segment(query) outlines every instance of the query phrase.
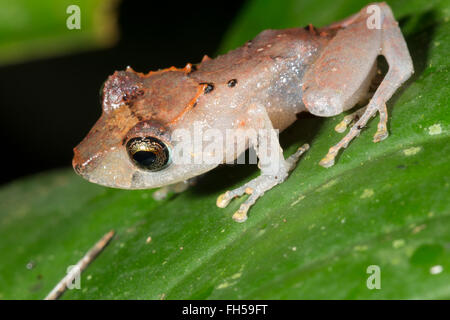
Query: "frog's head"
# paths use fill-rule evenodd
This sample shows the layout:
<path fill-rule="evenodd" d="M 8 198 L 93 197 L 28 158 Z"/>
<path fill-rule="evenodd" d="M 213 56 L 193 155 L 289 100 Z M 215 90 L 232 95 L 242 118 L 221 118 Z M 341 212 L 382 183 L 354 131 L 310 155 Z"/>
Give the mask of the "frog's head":
<path fill-rule="evenodd" d="M 136 73 L 130 68 L 125 71 L 116 72 L 106 81 L 102 90 L 102 115 L 81 143 L 74 150 L 73 167 L 78 174 L 91 182 L 111 187 L 127 189 L 141 189 L 152 188 L 179 182 L 213 169 L 218 164 L 211 164 L 177 163 L 173 161 L 173 151 L 178 142 L 172 140 L 173 125 L 183 112 L 198 92 L 199 84 L 188 78 L 183 71 L 170 71 L 149 76 Z"/>

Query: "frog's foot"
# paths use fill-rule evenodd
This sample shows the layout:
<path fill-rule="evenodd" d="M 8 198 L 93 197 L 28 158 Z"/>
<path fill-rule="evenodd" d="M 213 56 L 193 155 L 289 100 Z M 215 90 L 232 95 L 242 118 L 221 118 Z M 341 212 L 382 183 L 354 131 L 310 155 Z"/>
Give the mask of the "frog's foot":
<path fill-rule="evenodd" d="M 383 101 L 379 106 L 369 105 L 368 107 L 364 108 L 362 114 L 356 116 L 360 117 L 358 121 L 353 125 L 347 135 L 337 144 L 330 148 L 326 156 L 320 161 L 320 165 L 326 168 L 330 167 L 334 165 L 335 159 L 338 153 L 342 148 L 346 148 L 350 142 L 352 140 L 360 134 L 360 132 L 365 126 L 370 118 L 375 115 L 377 111 L 380 113 L 380 120 L 378 124 L 378 129 L 373 139 L 374 142 L 380 142 L 388 137 L 387 124 L 387 118 L 388 118 L 386 105 Z M 354 116 L 352 114 L 348 116 Z M 356 111 L 359 112 L 360 110 Z"/>
<path fill-rule="evenodd" d="M 337 125 L 336 124 L 335 131 L 341 133 L 342 133 L 346 130 L 348 126 L 353 124 L 356 121 L 358 121 L 362 114 L 365 112 L 366 108 L 367 107 L 363 107 L 352 113 L 344 117 L 342 121 Z"/>
<path fill-rule="evenodd" d="M 383 103 L 378 110 L 380 114 L 380 119 L 377 127 L 377 131 L 374 136 L 373 138 L 373 142 L 377 143 L 387 138 L 388 136 L 387 125 L 387 121 L 388 117 L 386 104 L 384 103 Z"/>
<path fill-rule="evenodd" d="M 195 180 L 189 180 L 162 187 L 154 192 L 153 194 L 153 198 L 158 201 L 162 200 L 166 198 L 170 192 L 180 193 L 184 191 L 189 188 L 189 186 L 195 184 Z"/>
<path fill-rule="evenodd" d="M 239 197 L 245 194 L 249 194 L 249 197 L 233 215 L 233 219 L 237 222 L 243 222 L 247 220 L 247 213 L 250 208 L 256 201 L 260 197 L 267 191 L 286 180 L 288 174 L 294 167 L 299 158 L 305 151 L 309 149 L 309 145 L 307 143 L 301 147 L 292 155 L 288 159 L 284 160 L 284 166 L 281 167 L 276 175 L 267 175 L 263 174 L 252 180 L 240 187 L 230 191 L 228 191 L 218 197 L 216 203 L 218 207 L 223 208 L 227 206 L 233 198 Z"/>

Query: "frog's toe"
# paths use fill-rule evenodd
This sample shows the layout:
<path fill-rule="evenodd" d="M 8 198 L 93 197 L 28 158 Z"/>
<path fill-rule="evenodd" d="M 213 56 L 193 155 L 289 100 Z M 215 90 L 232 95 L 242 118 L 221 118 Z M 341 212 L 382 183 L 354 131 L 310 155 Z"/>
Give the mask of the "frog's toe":
<path fill-rule="evenodd" d="M 387 122 L 387 117 L 388 119 L 386 104 L 384 103 L 379 107 L 380 119 L 377 127 L 377 131 L 375 135 L 374 134 L 373 142 L 377 143 L 387 138 L 388 137 Z"/>
<path fill-rule="evenodd" d="M 216 205 L 221 208 L 225 208 L 230 202 L 234 198 L 242 196 L 244 193 L 251 194 L 253 191 L 253 189 L 244 185 L 244 186 L 241 187 L 224 193 L 219 196 L 216 201 Z"/>
<path fill-rule="evenodd" d="M 242 204 L 239 209 L 234 213 L 232 217 L 234 221 L 241 223 L 246 221 L 248 217 L 247 214 L 249 207 L 248 207 L 243 204 Z"/>
<path fill-rule="evenodd" d="M 216 201 L 216 205 L 220 208 L 225 208 L 229 203 L 232 199 L 232 197 L 230 197 L 230 191 L 227 191 L 219 196 Z"/>
<path fill-rule="evenodd" d="M 345 131 L 347 128 L 348 124 L 345 118 L 343 119 L 345 120 L 341 121 L 337 126 L 336 124 L 335 130 L 336 132 L 341 133 L 345 132 Z"/>
<path fill-rule="evenodd" d="M 168 187 L 166 186 L 167 187 L 162 187 L 154 192 L 152 195 L 153 199 L 157 201 L 160 201 L 166 199 L 170 191 Z"/>
<path fill-rule="evenodd" d="M 376 143 L 381 141 L 387 138 L 388 136 L 388 132 L 386 128 L 382 129 L 379 128 L 374 136 L 373 141 L 374 142 Z"/>
<path fill-rule="evenodd" d="M 345 132 L 349 124 L 353 122 L 354 118 L 352 115 L 346 115 L 343 120 L 337 125 L 336 124 L 335 130 L 336 132 L 341 133 Z"/>
<path fill-rule="evenodd" d="M 245 192 L 250 195 L 246 201 L 240 205 L 239 209 L 234 213 L 232 217 L 234 221 L 239 222 L 241 223 L 246 221 L 248 217 L 247 213 L 250 208 L 256 201 L 264 192 L 253 192 L 256 191 L 250 188 L 246 189 L 251 189 L 251 193 L 247 192 L 248 190 Z"/>
<path fill-rule="evenodd" d="M 345 132 L 348 126 L 352 124 L 356 121 L 359 120 L 360 116 L 363 114 L 366 109 L 366 107 L 363 107 L 354 112 L 350 114 L 345 116 L 341 122 L 337 125 L 336 124 L 335 130 L 336 132 L 341 133 Z"/>
<path fill-rule="evenodd" d="M 166 199 L 171 192 L 180 193 L 188 189 L 188 187 L 194 183 L 195 182 L 187 181 L 183 181 L 178 183 L 161 187 L 153 193 L 153 199 L 158 201 Z"/>
<path fill-rule="evenodd" d="M 286 159 L 286 162 L 288 166 L 288 171 L 289 171 L 293 170 L 300 156 L 308 150 L 309 150 L 309 144 L 305 144 L 298 148 L 296 152 Z"/>
<path fill-rule="evenodd" d="M 334 165 L 335 163 L 335 157 L 337 156 L 338 150 L 337 148 L 333 147 L 331 147 L 328 152 L 327 155 L 318 163 L 323 167 L 328 168 Z"/>

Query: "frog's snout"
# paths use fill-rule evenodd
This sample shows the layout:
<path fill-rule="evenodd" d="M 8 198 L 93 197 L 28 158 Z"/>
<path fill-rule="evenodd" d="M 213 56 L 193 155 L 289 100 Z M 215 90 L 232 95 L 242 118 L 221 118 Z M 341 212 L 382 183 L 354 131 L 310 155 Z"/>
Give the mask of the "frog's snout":
<path fill-rule="evenodd" d="M 95 157 L 83 157 L 83 155 L 81 151 L 80 153 L 79 146 L 77 146 L 74 150 L 74 156 L 72 160 L 72 165 L 75 172 L 79 175 L 83 177 L 86 177 L 91 168 L 94 164 Z"/>
<path fill-rule="evenodd" d="M 86 170 L 85 171 L 86 167 L 87 166 L 83 166 L 79 161 L 79 157 L 77 154 L 77 152 L 75 148 L 74 151 L 74 156 L 72 160 L 72 165 L 74 170 L 78 175 L 83 176 Z"/>

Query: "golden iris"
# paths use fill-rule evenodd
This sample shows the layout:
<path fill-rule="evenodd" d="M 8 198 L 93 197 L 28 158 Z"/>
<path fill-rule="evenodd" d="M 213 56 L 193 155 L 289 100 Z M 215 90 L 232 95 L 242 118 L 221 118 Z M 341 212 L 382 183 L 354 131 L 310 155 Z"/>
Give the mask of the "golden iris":
<path fill-rule="evenodd" d="M 128 153 L 133 162 L 139 167 L 146 170 L 153 171 L 157 171 L 162 169 L 168 164 L 169 160 L 169 152 L 168 148 L 165 143 L 158 139 L 153 137 L 137 137 L 129 140 L 126 145 Z"/>

